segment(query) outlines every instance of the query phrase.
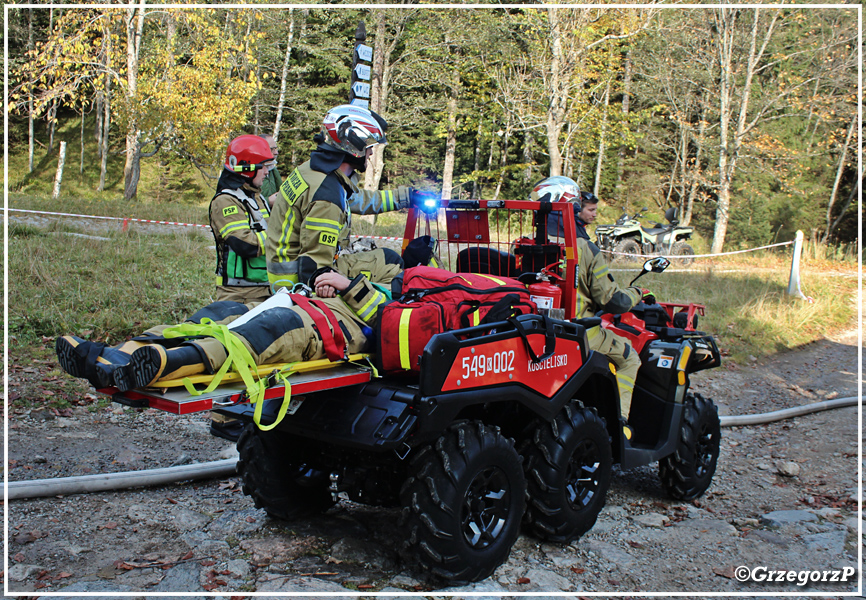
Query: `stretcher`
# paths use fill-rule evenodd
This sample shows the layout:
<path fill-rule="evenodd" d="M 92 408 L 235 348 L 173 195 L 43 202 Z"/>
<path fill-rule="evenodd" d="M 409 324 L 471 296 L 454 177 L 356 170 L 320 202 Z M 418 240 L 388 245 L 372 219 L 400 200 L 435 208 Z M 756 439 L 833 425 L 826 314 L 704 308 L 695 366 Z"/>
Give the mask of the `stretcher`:
<path fill-rule="evenodd" d="M 122 392 L 114 388 L 106 388 L 98 391 L 111 396 L 116 403 L 137 408 L 152 408 L 179 415 L 184 415 L 242 405 L 250 402 L 248 391 L 238 372 L 228 372 L 223 377 L 219 386 L 210 392 L 206 391 L 215 376 L 208 374 L 197 375 L 182 379 L 159 380 L 156 387 L 134 389 Z M 373 369 L 368 354 L 352 354 L 342 361 L 330 361 L 326 359 L 288 364 L 261 365 L 255 376 L 268 380 L 263 400 L 282 399 L 291 396 L 287 414 L 295 413 L 303 401 L 302 395 L 320 391 L 343 388 L 369 382 L 373 376 Z M 286 383 L 283 383 L 274 376 L 278 373 L 284 373 Z"/>

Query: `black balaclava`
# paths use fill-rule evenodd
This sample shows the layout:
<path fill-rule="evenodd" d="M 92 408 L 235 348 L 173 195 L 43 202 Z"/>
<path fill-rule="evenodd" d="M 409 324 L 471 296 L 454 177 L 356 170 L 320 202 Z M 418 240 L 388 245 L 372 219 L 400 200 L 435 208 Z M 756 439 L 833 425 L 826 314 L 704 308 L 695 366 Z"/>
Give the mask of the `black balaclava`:
<path fill-rule="evenodd" d="M 242 188 L 246 184 L 252 185 L 252 180 L 224 167 L 219 178 L 217 186 L 217 191 L 228 189 L 234 190 Z"/>
<path fill-rule="evenodd" d="M 355 171 L 364 172 L 366 167 L 366 157 L 356 157 L 350 154 L 334 148 L 328 145 L 324 141 L 324 137 L 320 132 L 314 136 L 313 141 L 317 143 L 317 147 L 311 154 L 311 168 L 317 171 L 325 173 L 329 173 L 338 169 L 343 162 L 350 164 Z"/>

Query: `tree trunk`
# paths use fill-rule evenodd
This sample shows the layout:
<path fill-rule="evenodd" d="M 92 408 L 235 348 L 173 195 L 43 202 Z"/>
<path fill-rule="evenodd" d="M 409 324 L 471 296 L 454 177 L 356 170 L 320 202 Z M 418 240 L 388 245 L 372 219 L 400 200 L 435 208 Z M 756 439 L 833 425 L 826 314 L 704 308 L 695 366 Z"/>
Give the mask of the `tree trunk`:
<path fill-rule="evenodd" d="M 32 90 L 28 94 L 28 173 L 32 173 L 34 168 L 35 141 L 34 132 L 34 108 Z M 34 49 L 32 18 L 33 20 L 33 8 L 28 8 L 28 50 Z"/>
<path fill-rule="evenodd" d="M 494 192 L 493 200 L 497 200 L 501 191 L 502 185 L 504 181 L 507 163 L 508 148 L 511 130 L 510 122 L 506 127 L 506 130 L 503 138 L 500 156 L 500 173 L 497 181 L 497 185 Z"/>
<path fill-rule="evenodd" d="M 719 164 L 719 195 L 716 222 L 711 250 L 714 253 L 720 253 L 723 247 L 729 218 L 730 193 L 739 153 L 747 132 L 747 121 L 752 83 L 757 66 L 769 42 L 778 13 L 774 13 L 769 24 L 764 31 L 764 37 L 760 50 L 757 43 L 761 10 L 755 7 L 750 39 L 750 43 L 735 132 L 728 141 L 730 121 L 733 117 L 733 109 L 731 100 L 734 83 L 734 70 L 732 62 L 736 32 L 737 9 L 724 8 L 718 9 L 722 25 L 719 29 L 722 36 L 720 63 L 721 67 L 720 120 L 721 149 Z"/>
<path fill-rule="evenodd" d="M 453 72 L 452 82 L 447 105 L 448 109 L 448 124 L 445 153 L 443 168 L 443 173 L 441 197 L 444 199 L 452 199 L 453 176 L 456 154 L 456 150 L 457 130 L 459 126 L 457 111 L 459 88 L 460 83 L 459 76 L 459 72 L 455 69 Z"/>
<path fill-rule="evenodd" d="M 142 37 L 144 20 L 144 7 L 139 9 L 131 8 L 126 10 L 127 19 L 126 23 L 127 45 L 127 90 L 126 99 L 129 110 L 129 121 L 126 138 L 126 160 L 124 168 L 124 200 L 134 200 L 137 195 L 137 187 L 140 174 L 140 160 L 141 156 L 139 147 L 140 133 L 135 115 L 135 104 L 137 100 L 137 81 L 140 47 Z M 136 11 L 138 11 L 138 18 L 136 19 Z"/>
<path fill-rule="evenodd" d="M 100 178 L 97 191 L 102 192 L 105 188 L 107 173 L 108 149 L 109 141 L 111 93 L 111 78 L 108 72 L 111 65 L 111 33 L 107 18 L 103 28 L 103 71 L 106 75 L 104 78 L 104 91 L 101 104 L 102 116 L 100 122 L 102 127 L 99 133 Z"/>
<path fill-rule="evenodd" d="M 275 140 L 278 140 L 280 131 L 283 112 L 285 101 L 289 66 L 294 40 L 294 28 L 295 22 L 294 9 L 290 7 L 289 11 L 290 17 L 289 28 L 286 51 L 285 50 L 283 65 L 281 74 L 280 89 L 274 126 L 272 134 Z"/>
<path fill-rule="evenodd" d="M 632 83 L 632 72 L 631 49 L 630 47 L 626 53 L 624 64 L 623 85 L 623 95 L 621 103 L 621 109 L 624 122 L 628 118 L 630 107 L 630 95 Z M 626 148 L 624 138 L 618 153 L 616 171 L 615 197 L 618 202 L 622 196 L 623 176 Z M 623 138 L 627 135 L 623 132 Z"/>
<path fill-rule="evenodd" d="M 49 137 L 48 144 L 48 148 L 49 152 L 53 150 L 53 146 L 56 123 L 57 103 L 56 101 L 52 101 L 51 105 L 49 107 L 47 115 L 48 121 L 48 133 Z"/>
<path fill-rule="evenodd" d="M 474 164 L 473 171 L 477 173 L 480 167 L 480 157 L 482 140 L 483 126 L 483 115 L 479 114 L 478 127 L 475 141 Z M 472 189 L 472 198 L 479 198 L 478 192 L 479 194 L 478 175 L 473 176 Z"/>
<path fill-rule="evenodd" d="M 386 55 L 387 51 L 386 38 L 386 13 L 382 10 L 375 11 L 376 21 L 375 41 L 373 47 L 373 61 L 371 71 L 371 82 L 370 109 L 378 114 L 382 114 L 385 105 L 387 91 L 386 70 Z M 384 166 L 384 149 L 383 145 L 376 145 L 368 163 L 368 167 L 365 173 L 365 189 L 372 190 L 378 189 Z"/>
<path fill-rule="evenodd" d="M 599 197 L 600 189 L 600 185 L 605 149 L 605 142 L 607 126 L 607 114 L 609 105 L 610 87 L 610 80 L 608 80 L 605 91 L 604 100 L 604 111 L 602 117 L 602 123 L 599 138 L 598 156 L 596 166 L 595 179 L 593 189 L 593 194 Z"/>
<path fill-rule="evenodd" d="M 696 150 L 694 166 L 690 174 L 691 183 L 683 217 L 680 221 L 682 226 L 688 226 L 692 218 L 694 201 L 696 196 L 700 177 L 706 127 L 706 121 L 703 107 L 699 119 L 699 127 L 698 136 L 695 141 L 696 145 Z"/>
<path fill-rule="evenodd" d="M 81 119 L 80 134 L 80 165 L 79 171 L 80 175 L 83 175 L 84 169 L 84 158 L 85 136 L 85 130 L 84 126 L 85 118 L 85 114 L 84 105 L 82 105 Z"/>
<path fill-rule="evenodd" d="M 856 112 L 853 116 L 846 138 L 839 161 L 830 199 L 827 207 L 826 216 L 827 227 L 821 241 L 826 243 L 831 233 L 832 220 L 832 210 L 835 203 L 839 186 L 847 159 L 848 152 L 856 125 L 858 118 Z"/>
<path fill-rule="evenodd" d="M 561 80 L 562 56 L 562 35 L 559 18 L 559 8 L 547 8 L 549 24 L 551 52 L 549 95 L 546 122 L 548 152 L 550 161 L 549 176 L 557 176 L 562 174 L 562 157 L 559 143 L 565 113 L 564 104 L 567 100 L 563 97 Z"/>
<path fill-rule="evenodd" d="M 59 198 L 60 194 L 62 178 L 66 155 L 66 150 L 67 144 L 64 140 L 60 142 L 58 164 L 56 172 L 52 199 L 56 200 Z"/>

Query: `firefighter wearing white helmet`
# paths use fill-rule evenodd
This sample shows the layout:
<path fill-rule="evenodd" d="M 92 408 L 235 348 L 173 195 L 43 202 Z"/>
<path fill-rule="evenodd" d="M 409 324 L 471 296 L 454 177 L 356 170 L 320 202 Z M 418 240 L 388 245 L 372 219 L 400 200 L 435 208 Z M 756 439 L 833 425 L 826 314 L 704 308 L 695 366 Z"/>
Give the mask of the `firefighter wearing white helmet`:
<path fill-rule="evenodd" d="M 311 276 L 322 267 L 333 267 L 351 279 L 363 273 L 374 283 L 386 284 L 402 270 L 403 264 L 399 254 L 389 249 L 351 253 L 349 242 L 352 214 L 374 214 L 406 208 L 409 204 L 410 188 L 400 186 L 395 190 L 369 191 L 361 189 L 357 173 L 365 171 L 366 161 L 374 146 L 387 143 L 386 136 L 387 122 L 373 111 L 353 105 L 342 105 L 329 110 L 325 116 L 320 131 L 314 138 L 317 145 L 309 160 L 294 170 L 283 182 L 280 195 L 271 212 L 266 247 L 268 277 L 273 290 L 308 282 Z"/>
<path fill-rule="evenodd" d="M 625 313 L 641 300 L 643 293 L 642 289 L 636 287 L 620 288 L 614 279 L 598 247 L 587 239 L 576 237 L 576 246 L 578 253 L 578 286 L 575 313 L 576 318 L 592 317 L 600 310 L 608 313 L 619 314 Z M 620 394 L 620 407 L 624 434 L 630 439 L 632 431 L 627 422 L 635 381 L 640 365 L 640 359 L 627 340 L 597 325 L 587 331 L 590 349 L 606 355 L 616 366 L 616 377 Z M 579 211 L 581 194 L 578 185 L 569 178 L 560 176 L 544 179 L 535 186 L 530 196 L 532 200 L 553 202 L 568 201 L 573 203 L 575 216 Z M 563 237 L 562 224 L 553 223 L 553 233 L 549 223 L 548 234 Z"/>

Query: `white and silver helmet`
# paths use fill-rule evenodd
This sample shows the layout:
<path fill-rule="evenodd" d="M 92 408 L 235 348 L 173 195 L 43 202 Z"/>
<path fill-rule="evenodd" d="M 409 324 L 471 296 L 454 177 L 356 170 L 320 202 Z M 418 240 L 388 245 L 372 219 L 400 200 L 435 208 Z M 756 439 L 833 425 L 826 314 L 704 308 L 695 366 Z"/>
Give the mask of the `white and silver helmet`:
<path fill-rule="evenodd" d="M 530 200 L 546 202 L 572 202 L 575 220 L 581 208 L 581 194 L 578 184 L 573 180 L 564 176 L 553 176 L 542 180 L 536 184 L 530 195 Z M 565 237 L 562 214 L 557 212 L 548 216 L 547 225 L 548 236 Z"/>
<path fill-rule="evenodd" d="M 581 209 L 580 200 L 580 190 L 578 184 L 573 180 L 564 176 L 554 176 L 543 179 L 535 185 L 530 195 L 530 200 L 551 202 L 564 201 L 569 201 L 575 204 L 575 213 Z"/>
<path fill-rule="evenodd" d="M 387 144 L 385 133 L 387 124 L 385 120 L 377 114 L 367 109 L 352 105 L 340 105 L 328 111 L 324 119 L 321 130 L 326 145 L 359 158 L 365 157 L 367 148 L 380 144 Z"/>

